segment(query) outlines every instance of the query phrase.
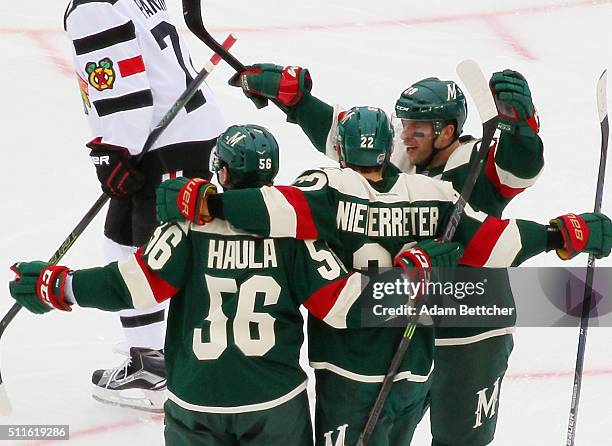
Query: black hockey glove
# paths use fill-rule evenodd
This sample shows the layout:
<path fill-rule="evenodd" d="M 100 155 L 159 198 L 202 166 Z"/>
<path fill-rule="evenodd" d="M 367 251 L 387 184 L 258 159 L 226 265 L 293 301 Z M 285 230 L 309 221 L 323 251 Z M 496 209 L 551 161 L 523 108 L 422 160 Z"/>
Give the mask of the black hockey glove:
<path fill-rule="evenodd" d="M 95 166 L 98 179 L 100 181 L 102 190 L 109 196 L 117 198 L 125 198 L 130 196 L 143 187 L 145 178 L 142 173 L 132 166 L 132 157 L 127 149 L 123 147 L 100 143 L 98 138 L 87 144 L 87 147 L 91 149 L 90 156 Z"/>

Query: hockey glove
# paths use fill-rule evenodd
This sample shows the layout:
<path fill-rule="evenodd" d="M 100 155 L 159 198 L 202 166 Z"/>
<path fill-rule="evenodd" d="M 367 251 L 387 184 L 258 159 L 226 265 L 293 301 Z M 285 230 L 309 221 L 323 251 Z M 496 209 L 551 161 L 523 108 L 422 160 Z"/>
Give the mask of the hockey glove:
<path fill-rule="evenodd" d="M 458 264 L 459 260 L 463 254 L 463 248 L 459 243 L 451 242 L 443 242 L 436 240 L 424 240 L 402 252 L 395 258 L 394 265 L 402 268 L 406 274 L 414 280 L 421 280 L 430 281 L 432 272 L 431 268 L 443 268 L 435 273 L 433 279 L 439 281 L 444 278 L 439 276 L 441 272 L 447 273 Z"/>
<path fill-rule="evenodd" d="M 597 258 L 607 257 L 610 254 L 612 246 L 612 222 L 606 215 L 599 213 L 584 213 L 579 215 L 571 214 L 564 215 L 550 221 L 550 225 L 559 230 L 562 238 L 563 246 L 556 249 L 557 255 L 564 260 L 570 259 L 582 252 L 592 254 Z"/>
<path fill-rule="evenodd" d="M 463 254 L 463 248 L 459 243 L 451 242 L 443 242 L 436 240 L 425 240 L 418 243 L 412 247 L 400 253 L 395 259 L 395 266 L 399 266 L 405 270 L 416 268 L 429 268 L 433 267 L 448 268 L 455 267 Z"/>
<path fill-rule="evenodd" d="M 97 175 L 103 191 L 111 197 L 120 198 L 128 197 L 140 189 L 144 184 L 145 179 L 143 174 L 132 166 L 132 158 L 128 150 L 122 147 L 101 143 L 96 139 L 86 145 L 91 149 L 90 156 L 95 166 Z"/>
<path fill-rule="evenodd" d="M 312 81 L 308 70 L 297 66 L 292 66 L 282 67 L 278 65 L 270 64 L 257 64 L 247 67 L 243 72 L 235 74 L 229 81 L 230 85 L 242 88 L 246 96 L 253 101 L 258 108 L 264 108 L 267 104 L 267 98 L 272 99 L 276 99 L 281 104 L 287 107 L 291 107 L 299 103 L 305 93 L 310 92 L 312 88 Z"/>
<path fill-rule="evenodd" d="M 530 90 L 527 82 L 521 74 L 515 71 L 507 69 L 501 72 L 497 72 L 493 74 L 490 80 L 490 87 L 495 100 L 500 118 L 499 125 L 500 130 L 515 134 L 519 134 L 525 136 L 531 136 L 539 131 L 539 121 L 533 104 Z"/>
<path fill-rule="evenodd" d="M 13 265 L 10 269 L 16 274 L 16 278 L 8 284 L 11 296 L 20 304 L 33 313 L 42 314 L 47 312 L 55 308 L 64 311 L 71 311 L 71 304 L 66 301 L 65 292 L 66 279 L 70 271 L 68 268 L 61 266 L 54 266 L 42 261 L 35 261 L 31 262 L 20 262 Z"/>
<path fill-rule="evenodd" d="M 197 178 L 189 179 L 181 177 L 182 178 L 173 179 L 162 182 L 158 187 L 156 191 L 156 207 L 158 220 L 162 222 L 172 222 L 188 220 L 196 223 L 202 225 L 213 220 L 213 218 L 208 212 L 208 208 L 206 202 L 208 196 L 217 193 L 216 186 L 203 179 Z"/>

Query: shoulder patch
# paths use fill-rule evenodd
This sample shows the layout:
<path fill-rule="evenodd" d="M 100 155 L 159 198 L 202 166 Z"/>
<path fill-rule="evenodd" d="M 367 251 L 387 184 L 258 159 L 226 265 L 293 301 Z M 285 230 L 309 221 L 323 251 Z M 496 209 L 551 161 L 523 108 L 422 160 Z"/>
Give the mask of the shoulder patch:
<path fill-rule="evenodd" d="M 303 191 L 314 191 L 322 189 L 329 184 L 328 176 L 324 170 L 318 169 L 314 169 L 312 170 L 308 170 L 304 172 L 294 181 L 292 185 L 298 188 Z"/>
<path fill-rule="evenodd" d="M 84 71 L 87 72 L 89 84 L 97 90 L 100 91 L 104 91 L 108 89 L 112 89 L 116 78 L 116 75 L 113 62 L 110 58 L 106 57 L 97 62 L 88 62 L 85 67 Z"/>

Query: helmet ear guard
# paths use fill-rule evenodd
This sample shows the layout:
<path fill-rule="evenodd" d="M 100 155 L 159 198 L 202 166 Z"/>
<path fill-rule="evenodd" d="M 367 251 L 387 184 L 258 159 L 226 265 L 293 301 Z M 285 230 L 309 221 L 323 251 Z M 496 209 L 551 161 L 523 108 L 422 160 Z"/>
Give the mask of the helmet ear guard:
<path fill-rule="evenodd" d="M 338 150 L 340 160 L 349 165 L 364 167 L 383 167 L 389 160 L 393 144 L 394 131 L 389 118 L 381 108 L 363 106 L 361 107 L 353 107 L 342 114 L 339 119 L 336 138 L 336 146 Z"/>
<path fill-rule="evenodd" d="M 250 125 L 232 125 L 218 137 L 214 152 L 212 167 L 214 171 L 219 172 L 223 166 L 227 166 L 230 179 L 230 185 L 235 188 L 260 187 L 272 183 L 279 169 L 279 151 L 278 144 L 273 135 L 262 126 Z"/>

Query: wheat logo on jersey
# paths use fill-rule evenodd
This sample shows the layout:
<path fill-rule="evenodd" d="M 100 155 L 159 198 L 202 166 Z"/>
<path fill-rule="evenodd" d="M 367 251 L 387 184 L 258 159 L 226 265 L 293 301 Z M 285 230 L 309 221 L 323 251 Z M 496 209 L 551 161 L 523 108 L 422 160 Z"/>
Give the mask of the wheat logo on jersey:
<path fill-rule="evenodd" d="M 488 387 L 476 392 L 477 398 L 477 408 L 475 412 L 476 417 L 475 422 L 474 428 L 479 428 L 482 424 L 482 416 L 489 418 L 493 417 L 495 414 L 495 410 L 499 394 L 499 382 L 500 378 L 498 377 L 495 382 L 492 390 L 490 400 L 487 396 Z"/>
<path fill-rule="evenodd" d="M 108 58 L 104 58 L 97 63 L 93 62 L 88 62 L 86 65 L 85 70 L 88 74 L 89 84 L 99 91 L 104 91 L 108 89 L 112 89 L 116 76 L 112 61 Z"/>
<path fill-rule="evenodd" d="M 79 85 L 80 92 L 83 104 L 85 115 L 89 114 L 89 110 L 91 107 L 91 103 L 89 97 L 89 91 L 88 84 L 81 76 L 77 74 L 77 77 Z"/>

